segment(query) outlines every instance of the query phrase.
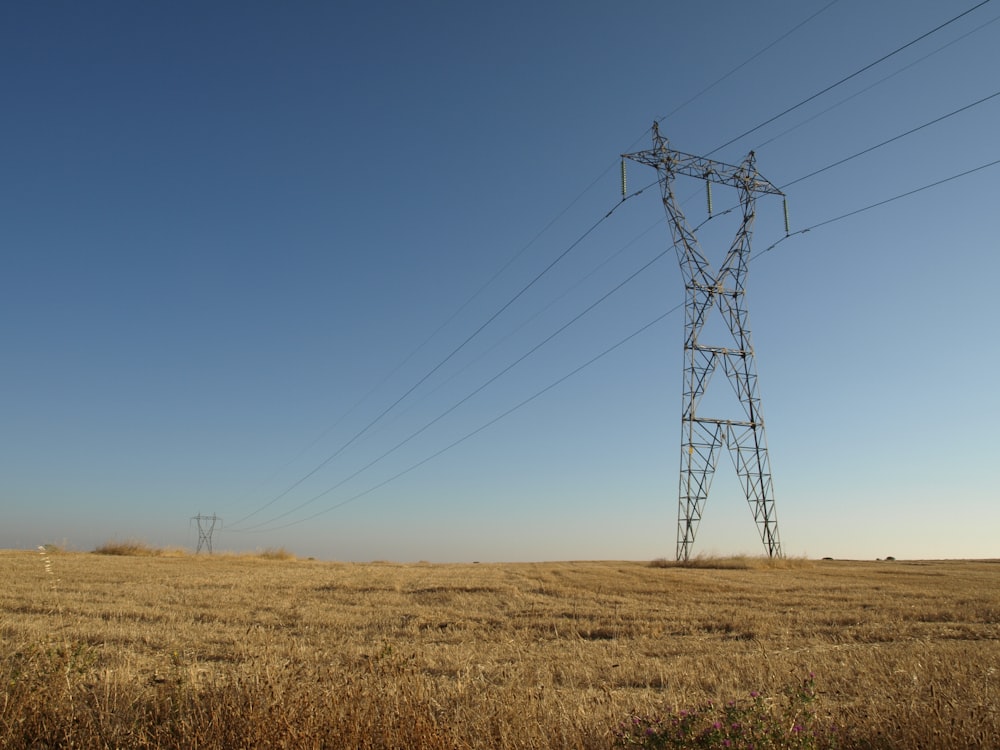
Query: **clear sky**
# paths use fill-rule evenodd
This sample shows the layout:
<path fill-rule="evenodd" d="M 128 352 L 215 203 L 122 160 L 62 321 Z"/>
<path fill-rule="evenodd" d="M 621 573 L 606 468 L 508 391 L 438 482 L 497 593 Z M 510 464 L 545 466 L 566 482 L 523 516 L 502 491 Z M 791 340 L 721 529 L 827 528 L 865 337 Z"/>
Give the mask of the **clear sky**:
<path fill-rule="evenodd" d="M 760 173 L 779 187 L 1000 91 L 1000 4 L 992 1 L 742 138 L 738 137 L 975 6 L 977 1 L 729 0 L 722 2 L 6 3 L 0 10 L 0 206 L 0 399 L 0 548 L 60 542 L 84 551 L 112 538 L 194 548 L 196 513 L 221 515 L 216 549 L 278 548 L 323 559 L 456 560 L 648 559 L 674 556 L 679 462 L 683 316 L 675 312 L 568 378 L 572 372 L 684 301 L 681 277 L 672 251 L 522 361 L 510 366 L 671 244 L 657 190 L 646 190 L 600 221 L 619 200 L 618 154 L 648 148 L 654 117 L 675 149 L 736 164 L 754 148 Z M 1000 557 L 997 462 L 998 164 L 785 240 L 751 264 L 749 301 L 782 541 L 786 554 L 867 558 Z M 1000 159 L 998 96 L 787 188 L 793 232 Z M 729 460 L 723 456 L 694 549 L 696 553 L 764 552 Z M 761 198 L 753 248 L 761 251 L 784 237 L 781 200 Z M 736 229 L 731 215 L 715 217 L 698 235 L 716 264 Z M 692 226 L 707 218 L 702 184 L 677 179 Z M 652 169 L 630 165 L 630 190 L 655 180 Z M 716 213 L 736 199 L 717 186 Z M 565 253 L 538 281 L 504 308 L 532 279 Z"/>

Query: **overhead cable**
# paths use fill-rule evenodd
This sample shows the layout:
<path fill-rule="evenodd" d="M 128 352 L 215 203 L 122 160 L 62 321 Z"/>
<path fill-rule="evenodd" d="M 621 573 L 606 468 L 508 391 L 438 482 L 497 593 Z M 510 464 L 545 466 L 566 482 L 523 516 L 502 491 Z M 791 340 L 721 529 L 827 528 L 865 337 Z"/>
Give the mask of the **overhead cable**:
<path fill-rule="evenodd" d="M 233 524 L 234 526 L 243 523 L 284 497 L 328 464 L 367 432 L 377 423 L 449 361 L 522 296 L 616 211 L 627 200 L 642 193 L 645 187 L 622 198 L 602 217 L 595 222 L 554 259 L 446 356 L 435 365 L 400 396 L 315 467 L 297 480 L 281 493 Z"/>
<path fill-rule="evenodd" d="M 840 0 L 833 0 L 771 42 L 754 54 L 675 108 L 666 115 L 660 116 L 660 120 L 668 119 L 740 70 L 805 25 L 824 12 Z M 629 149 L 634 148 L 634 144 Z"/>
<path fill-rule="evenodd" d="M 650 232 L 660 226 L 661 221 L 657 220 L 613 253 L 606 257 L 573 284 L 538 310 L 525 319 L 513 329 L 480 353 L 428 392 L 424 398 L 435 393 L 499 346 L 521 331 L 556 304 L 578 288 Z"/>
<path fill-rule="evenodd" d="M 709 156 L 782 117 L 812 101 L 822 95 L 843 84 L 935 33 L 990 2 L 992 0 L 982 0 L 981 2 L 896 49 L 850 74 L 801 101 L 764 121 L 709 152 L 704 156 Z"/>
<path fill-rule="evenodd" d="M 766 146 L 840 106 L 906 71 L 990 25 L 1000 20 L 1000 16 L 996 16 L 962 35 L 942 45 L 892 73 L 881 78 L 804 120 L 764 141 L 755 147 L 754 151 L 758 152 Z"/>
<path fill-rule="evenodd" d="M 238 520 L 236 524 L 243 523 L 280 500 L 328 464 L 362 436 L 419 387 L 487 327 L 605 220 L 628 198 L 636 196 L 657 183 L 654 181 L 624 198 L 609 211 L 469 336 L 404 393 L 333 453 L 279 494 L 248 515 Z M 983 0 L 978 4 L 873 62 L 713 150 L 710 154 L 720 150 L 862 73 L 972 12 L 991 1 Z M 457 316 L 486 288 L 599 181 L 608 170 L 604 171 L 576 198 L 459 307 L 455 312 L 393 370 L 383 379 L 382 384 Z M 671 115 L 744 66 L 833 5 L 838 0 L 834 0 L 739 65 L 720 79 L 674 110 Z M 861 155 L 994 97 L 996 94 L 979 101 L 814 172 L 797 179 L 791 185 Z M 375 389 L 357 402 L 362 403 Z M 330 427 L 320 438 L 329 433 Z"/>
<path fill-rule="evenodd" d="M 294 462 L 322 440 L 338 425 L 368 399 L 463 311 L 511 265 L 577 203 L 613 168 L 613 164 L 603 171 L 525 245 L 515 253 L 483 284 L 422 342 L 418 345 L 378 382 L 361 397 L 314 440 L 282 467 L 257 486 L 263 486 L 280 471 Z M 766 52 L 824 12 L 840 0 L 832 0 L 818 10 L 730 70 L 724 75 L 672 110 L 666 117 L 672 116 Z M 383 413 L 351 440 L 322 462 L 254 511 L 238 520 L 238 524 L 250 519 L 284 497 L 325 466 L 385 415 Z M 637 195 L 652 186 L 654 181 L 632 195 Z M 404 400 L 413 389 L 400 398 Z M 394 408 L 398 401 L 388 408 Z"/>
<path fill-rule="evenodd" d="M 917 188 L 865 206 L 817 223 L 803 229 L 792 232 L 781 238 L 768 247 L 752 256 L 751 260 L 773 250 L 777 245 L 794 236 L 807 233 L 818 228 L 850 217 L 913 195 L 938 186 L 1000 164 L 1000 158 L 962 172 L 936 181 Z"/>
<path fill-rule="evenodd" d="M 477 428 L 465 434 L 437 451 L 380 482 L 335 504 L 306 517 L 275 527 L 269 527 L 264 531 L 276 531 L 312 520 L 358 500 L 385 486 L 424 465 L 461 444 L 532 402 L 543 395 L 619 348 L 683 307 L 680 303 L 579 366 Z"/>
<path fill-rule="evenodd" d="M 782 190 L 790 186 L 814 176 L 866 154 L 888 144 L 898 140 L 974 107 L 999 96 L 999 91 L 932 120 L 882 142 L 809 173 L 781 186 Z"/>
<path fill-rule="evenodd" d="M 384 459 L 425 431 L 497 380 L 599 305 L 663 256 L 667 251 L 663 251 L 550 335 L 466 396 L 384 453 L 334 485 L 280 515 L 251 527 L 245 531 L 268 525 L 307 506 L 338 488 Z M 1000 162 L 997 160 L 853 211 L 788 234 L 767 248 L 752 256 L 752 260 L 772 250 L 786 239 L 900 199 L 981 170 Z M 782 189 L 875 149 L 1000 95 L 1000 91 L 975 102 L 841 160 L 786 184 Z M 729 208 L 706 219 L 693 230 L 695 231 L 713 218 L 729 213 L 734 208 Z M 608 212 L 598 223 L 608 218 L 620 203 Z M 239 523 L 249 520 L 247 515 Z M 265 506 L 257 510 L 253 515 L 267 507 Z M 301 481 L 317 471 L 319 467 Z"/>
<path fill-rule="evenodd" d="M 492 419 L 435 452 L 384 480 L 312 515 L 274 527 L 270 523 L 304 507 L 307 503 L 268 522 L 267 528 L 261 531 L 274 531 L 290 527 L 316 518 L 368 495 L 420 467 L 495 424 L 533 401 L 620 347 L 681 308 L 684 304 L 678 304 L 592 358 Z M 750 257 L 751 262 L 789 238 L 887 204 L 999 164 L 1000 158 L 979 166 L 821 222 L 783 237 L 764 250 Z M 446 412 L 451 411 L 515 365 L 597 305 L 658 260 L 667 251 L 663 251 L 641 268 L 525 355 Z M 403 441 L 407 442 L 426 427 Z M 708 217 L 698 228 L 714 218 Z M 312 499 L 317 499 L 333 489 L 331 489 Z"/>
<path fill-rule="evenodd" d="M 501 370 L 436 417 L 428 422 L 379 456 L 335 484 L 295 507 L 264 523 L 270 523 L 292 514 L 342 486 L 349 481 L 383 460 L 464 404 L 528 358 L 644 272 L 669 252 L 670 248 L 666 248 L 603 295 Z"/>

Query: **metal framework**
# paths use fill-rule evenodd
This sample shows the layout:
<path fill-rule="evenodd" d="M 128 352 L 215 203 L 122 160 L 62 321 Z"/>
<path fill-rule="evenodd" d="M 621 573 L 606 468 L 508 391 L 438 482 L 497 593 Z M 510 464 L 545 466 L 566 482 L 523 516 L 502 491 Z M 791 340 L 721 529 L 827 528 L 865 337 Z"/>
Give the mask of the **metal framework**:
<path fill-rule="evenodd" d="M 210 555 L 213 551 L 212 546 L 212 536 L 217 523 L 221 526 L 222 519 L 214 514 L 210 516 L 205 516 L 200 513 L 191 519 L 197 523 L 199 537 L 197 547 L 196 554 L 200 553 L 204 547 Z"/>
<path fill-rule="evenodd" d="M 681 455 L 676 558 L 680 561 L 688 561 L 723 444 L 727 446 L 768 556 L 781 557 L 770 465 L 762 416 L 755 357 L 751 341 L 746 304 L 746 281 L 757 194 L 783 195 L 780 190 L 757 173 L 753 151 L 739 167 L 672 150 L 654 122 L 653 127 L 653 149 L 622 155 L 627 159 L 656 168 L 664 206 L 685 285 L 685 325 Z M 710 187 L 711 182 L 737 188 L 743 218 L 718 273 L 714 274 L 674 195 L 673 184 L 676 175 L 703 178 Z M 743 408 L 742 419 L 729 419 L 699 415 L 698 408 L 713 375 L 720 363 Z M 703 342 L 700 338 L 710 313 L 716 308 L 720 311 L 729 335 L 724 342 Z"/>

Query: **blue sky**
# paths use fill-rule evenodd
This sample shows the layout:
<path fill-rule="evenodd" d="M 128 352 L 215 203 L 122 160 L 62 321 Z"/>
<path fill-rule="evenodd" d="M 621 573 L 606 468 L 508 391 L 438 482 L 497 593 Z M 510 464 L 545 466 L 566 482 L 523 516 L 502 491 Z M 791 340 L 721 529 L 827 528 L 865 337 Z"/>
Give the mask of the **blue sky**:
<path fill-rule="evenodd" d="M 478 389 L 665 249 L 671 241 L 656 189 L 630 199 L 577 243 L 619 201 L 618 155 L 648 147 L 654 117 L 674 148 L 736 164 L 754 148 L 760 173 L 779 186 L 1000 91 L 1000 5 L 991 2 L 732 144 L 728 142 L 977 4 L 967 3 L 766 0 L 760 3 L 151 3 L 21 4 L 0 9 L 0 90 L 4 103 L 0 300 L 3 424 L 0 434 L 0 548 L 59 542 L 87 550 L 109 539 L 141 538 L 154 545 L 195 546 L 192 515 L 218 513 L 217 549 L 277 547 L 325 559 L 458 560 L 647 559 L 674 556 L 679 459 L 683 316 L 676 312 L 463 442 L 441 451 L 564 377 L 682 302 L 682 281 L 673 251 L 488 386 Z M 998 557 L 996 391 L 997 165 L 783 241 L 752 264 L 748 298 L 785 553 L 845 557 Z M 1000 96 L 787 188 L 793 232 L 999 159 Z M 757 554 L 763 550 L 730 463 L 722 459 L 694 551 Z M 762 250 L 784 236 L 780 200 L 761 198 L 753 246 Z M 736 228 L 718 215 L 698 235 L 716 263 Z M 706 218 L 702 185 L 677 180 L 692 226 Z M 571 245 L 566 256 L 498 316 L 490 318 Z M 653 181 L 653 170 L 629 166 L 631 190 Z M 717 212 L 736 199 L 717 187 Z"/>

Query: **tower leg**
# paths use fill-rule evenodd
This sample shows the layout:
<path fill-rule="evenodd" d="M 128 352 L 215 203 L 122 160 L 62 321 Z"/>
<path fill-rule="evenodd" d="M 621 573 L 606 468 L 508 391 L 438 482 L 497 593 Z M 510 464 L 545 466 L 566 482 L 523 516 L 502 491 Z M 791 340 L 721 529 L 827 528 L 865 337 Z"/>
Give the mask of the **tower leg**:
<path fill-rule="evenodd" d="M 724 425 L 690 421 L 684 425 L 685 436 L 682 440 L 676 559 L 681 562 L 689 560 L 695 537 L 717 465 L 719 453 L 725 438 Z"/>

